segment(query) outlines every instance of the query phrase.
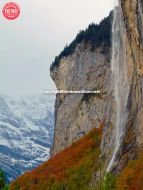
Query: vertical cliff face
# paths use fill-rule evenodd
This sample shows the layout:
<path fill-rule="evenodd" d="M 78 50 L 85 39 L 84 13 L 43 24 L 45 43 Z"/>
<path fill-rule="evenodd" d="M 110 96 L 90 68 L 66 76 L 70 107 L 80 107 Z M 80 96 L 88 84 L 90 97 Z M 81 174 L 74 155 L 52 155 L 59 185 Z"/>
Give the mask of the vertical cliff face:
<path fill-rule="evenodd" d="M 53 150 L 53 155 L 71 144 L 89 131 L 95 127 L 99 127 L 100 123 L 105 122 L 110 122 L 112 119 L 113 108 L 112 105 L 112 94 L 110 90 L 110 61 L 110 47 L 105 47 L 103 44 L 94 51 L 90 52 L 90 44 L 85 50 L 84 44 L 77 45 L 78 46 L 73 54 L 61 60 L 58 67 L 56 67 L 52 70 L 51 74 L 56 84 L 58 89 L 63 90 L 101 90 L 101 94 L 98 95 L 94 94 L 72 94 L 64 95 L 66 94 L 57 95 L 56 104 L 56 122 L 54 143 Z"/>
<path fill-rule="evenodd" d="M 142 39 L 143 31 L 143 5 L 142 1 L 138 0 L 125 0 L 127 1 L 120 0 L 120 7 L 122 14 L 122 21 L 124 25 L 125 30 L 124 37 L 124 41 L 126 45 L 126 50 L 125 48 L 126 56 L 127 74 L 129 85 L 129 93 L 127 105 L 128 117 L 120 147 L 116 155 L 116 158 L 112 169 L 116 172 L 122 170 L 124 166 L 128 163 L 129 160 L 137 158 L 138 152 L 142 148 L 143 140 L 143 103 L 142 99 L 143 95 L 142 88 L 143 88 L 142 84 L 143 80 L 143 37 Z"/>
<path fill-rule="evenodd" d="M 98 95 L 94 94 L 58 94 L 56 100 L 55 112 L 56 120 L 55 132 L 54 143 L 52 153 L 53 155 L 62 150 L 66 147 L 70 145 L 75 141 L 81 137 L 93 128 L 98 127 L 102 123 L 107 126 L 105 134 L 109 133 L 110 134 L 113 127 L 114 113 L 114 100 L 112 92 L 111 81 L 110 58 L 111 60 L 111 33 L 112 13 L 108 18 L 101 22 L 100 26 L 91 26 L 86 32 L 89 30 L 93 31 L 94 27 L 98 29 L 99 27 L 101 33 L 108 28 L 108 30 L 104 36 L 107 36 L 109 43 L 106 40 L 102 39 L 102 33 L 100 37 L 101 39 L 99 44 L 94 43 L 95 47 L 93 48 L 93 42 L 87 41 L 85 42 L 86 37 L 83 34 L 83 39 L 80 43 L 76 44 L 75 48 L 73 52 L 67 56 L 63 56 L 59 61 L 57 65 L 54 63 L 51 69 L 51 75 L 56 85 L 58 90 L 73 90 L 77 91 L 82 90 L 100 90 L 101 94 Z M 105 147 L 110 146 L 106 141 L 110 141 L 110 136 L 108 135 L 104 141 L 101 146 L 104 152 Z M 95 34 L 89 34 L 94 36 L 96 39 L 96 31 Z M 104 27 L 104 22 L 108 24 Z"/>
<path fill-rule="evenodd" d="M 143 37 L 142 39 L 143 31 L 143 3 L 141 0 L 131 1 L 125 1 L 125 2 L 121 0 L 121 6 L 123 11 L 123 15 L 126 31 L 127 39 L 129 46 L 130 47 L 126 50 L 131 53 L 127 55 L 128 61 L 127 59 L 128 69 L 130 72 L 130 84 L 129 107 L 130 111 L 129 120 L 132 120 L 132 125 L 136 127 L 136 134 L 137 142 L 139 146 L 143 143 L 143 124 L 142 120 L 143 108 L 142 96 L 143 96 L 142 90 L 143 72 Z M 131 62 L 132 64 L 132 70 L 130 71 L 130 66 Z"/>

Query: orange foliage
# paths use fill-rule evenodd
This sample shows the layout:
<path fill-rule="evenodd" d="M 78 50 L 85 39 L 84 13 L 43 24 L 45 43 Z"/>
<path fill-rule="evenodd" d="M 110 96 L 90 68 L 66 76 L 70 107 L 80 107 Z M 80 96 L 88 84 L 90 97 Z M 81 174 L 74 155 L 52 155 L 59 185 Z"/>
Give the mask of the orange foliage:
<path fill-rule="evenodd" d="M 23 190 L 43 190 L 47 189 L 48 185 L 56 181 L 59 183 L 68 178 L 68 173 L 69 169 L 75 167 L 80 166 L 80 164 L 83 163 L 84 158 L 85 160 L 85 155 L 87 155 L 91 152 L 98 147 L 99 148 L 101 140 L 103 124 L 102 126 L 101 124 L 100 128 L 96 128 L 91 131 L 90 133 L 86 135 L 76 142 L 74 143 L 69 147 L 59 153 L 33 171 L 25 173 L 24 175 L 20 177 L 14 182 L 10 185 L 10 190 L 14 190 L 18 189 Z"/>
<path fill-rule="evenodd" d="M 117 179 L 117 190 L 143 190 L 143 154 L 141 151 L 139 158 L 137 160 L 131 161 L 129 163 L 127 167 L 125 168 Z"/>

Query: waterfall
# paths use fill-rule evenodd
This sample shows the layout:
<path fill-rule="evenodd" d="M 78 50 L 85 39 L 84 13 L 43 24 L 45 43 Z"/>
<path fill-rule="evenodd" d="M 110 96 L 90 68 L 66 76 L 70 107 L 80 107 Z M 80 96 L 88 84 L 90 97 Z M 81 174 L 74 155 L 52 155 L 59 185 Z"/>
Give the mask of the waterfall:
<path fill-rule="evenodd" d="M 116 120 L 114 134 L 114 147 L 112 155 L 112 157 L 107 168 L 107 173 L 111 170 L 116 158 L 116 155 L 119 149 L 123 135 L 124 135 L 125 127 L 127 119 L 128 114 L 126 109 L 127 105 L 127 101 L 129 92 L 128 81 L 127 73 L 126 56 L 125 32 L 122 18 L 122 14 L 121 9 L 118 4 L 118 6 L 114 8 L 114 16 L 112 30 L 112 52 L 111 69 L 112 71 L 114 95 L 116 104 Z"/>

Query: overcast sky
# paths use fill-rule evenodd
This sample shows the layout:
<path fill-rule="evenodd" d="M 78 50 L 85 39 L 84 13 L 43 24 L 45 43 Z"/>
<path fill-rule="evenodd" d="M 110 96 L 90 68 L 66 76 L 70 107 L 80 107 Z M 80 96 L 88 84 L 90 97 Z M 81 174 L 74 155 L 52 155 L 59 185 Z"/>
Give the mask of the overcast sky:
<path fill-rule="evenodd" d="M 55 88 L 54 84 L 51 79 L 49 69 L 50 65 L 54 59 L 55 56 L 59 54 L 66 44 L 69 44 L 74 38 L 79 31 L 79 30 L 84 29 L 92 22 L 97 23 L 102 19 L 109 14 L 110 11 L 113 7 L 113 0 L 43 0 L 14 0 L 21 6 L 21 15 L 17 20 L 13 21 L 6 20 L 0 12 L 0 20 L 0 93 L 4 94 L 15 95 L 25 95 L 29 94 L 40 93 L 44 89 L 51 89 Z M 0 2 L 1 12 L 3 5 L 8 1 L 4 0 L 1 0 Z"/>

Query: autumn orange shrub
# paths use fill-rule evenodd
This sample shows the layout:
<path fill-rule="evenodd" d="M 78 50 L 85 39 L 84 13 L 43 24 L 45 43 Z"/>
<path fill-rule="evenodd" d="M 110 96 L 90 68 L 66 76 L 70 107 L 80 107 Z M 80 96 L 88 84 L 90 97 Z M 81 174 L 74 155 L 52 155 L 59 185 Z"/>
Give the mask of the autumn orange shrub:
<path fill-rule="evenodd" d="M 137 160 L 133 160 L 128 163 L 127 167 L 124 168 L 124 169 L 119 176 L 118 178 L 117 176 L 117 190 L 143 190 L 143 152 L 140 152 L 139 157 Z"/>
<path fill-rule="evenodd" d="M 88 134 L 76 142 L 74 143 L 69 147 L 59 153 L 33 171 L 29 172 L 26 173 L 17 179 L 16 181 L 12 182 L 10 186 L 10 190 L 52 190 L 65 189 L 65 187 L 68 187 L 68 189 L 75 189 L 79 187 L 78 189 L 88 189 L 84 186 L 88 186 L 89 180 L 90 180 L 94 170 L 98 167 L 98 158 L 100 153 L 100 149 L 99 149 L 101 141 L 103 124 L 102 126 L 101 124 L 100 128 L 95 128 Z"/>

